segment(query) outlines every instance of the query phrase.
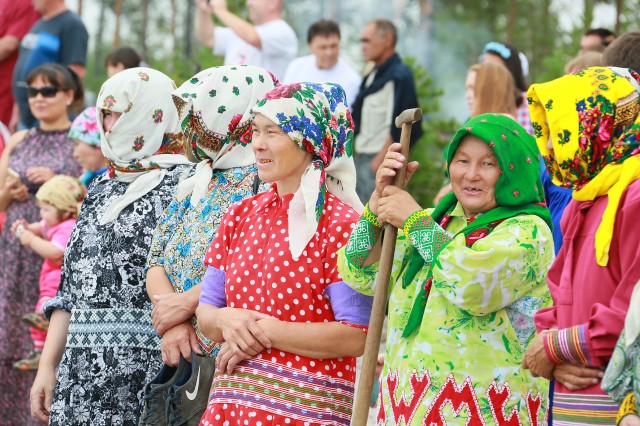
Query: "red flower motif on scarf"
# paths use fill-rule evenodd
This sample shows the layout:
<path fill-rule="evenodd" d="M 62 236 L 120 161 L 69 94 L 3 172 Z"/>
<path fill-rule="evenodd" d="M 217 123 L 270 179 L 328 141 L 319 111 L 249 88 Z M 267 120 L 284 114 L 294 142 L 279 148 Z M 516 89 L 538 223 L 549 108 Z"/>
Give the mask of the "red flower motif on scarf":
<path fill-rule="evenodd" d="M 139 151 L 143 148 L 144 144 L 144 138 L 141 134 L 141 136 L 136 137 L 134 141 L 133 147 L 132 147 L 135 152 Z"/>
<path fill-rule="evenodd" d="M 610 142 L 614 132 L 614 121 L 612 115 L 605 114 L 600 121 L 600 125 L 598 129 L 598 138 L 600 141 L 602 148 L 605 148 Z"/>
<path fill-rule="evenodd" d="M 300 84 L 293 84 L 289 85 L 284 85 L 277 87 L 266 94 L 264 99 L 269 100 L 273 100 L 283 98 L 292 98 L 293 94 L 301 90 Z"/>
<path fill-rule="evenodd" d="M 155 109 L 152 115 L 152 120 L 153 120 L 155 124 L 159 124 L 162 122 L 163 116 L 163 111 L 160 109 Z"/>
<path fill-rule="evenodd" d="M 239 123 L 242 118 L 242 114 L 237 114 L 233 116 L 228 126 L 228 128 L 229 132 L 233 132 Z"/>
<path fill-rule="evenodd" d="M 252 138 L 252 130 L 253 129 L 249 128 L 240 136 L 239 141 L 240 145 L 245 146 L 251 142 Z"/>
<path fill-rule="evenodd" d="M 520 196 L 520 192 L 518 190 L 514 190 L 516 191 L 513 191 L 513 195 L 516 197 L 519 197 Z"/>

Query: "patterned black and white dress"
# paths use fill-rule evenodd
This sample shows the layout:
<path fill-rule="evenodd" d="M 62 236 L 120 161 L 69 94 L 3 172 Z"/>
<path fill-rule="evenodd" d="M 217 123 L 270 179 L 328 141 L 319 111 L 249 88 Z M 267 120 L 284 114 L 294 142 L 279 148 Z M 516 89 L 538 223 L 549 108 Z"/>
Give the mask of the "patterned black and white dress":
<path fill-rule="evenodd" d="M 144 269 L 154 228 L 171 200 L 181 174 L 187 170 L 189 166 L 178 166 L 168 171 L 162 182 L 154 189 L 124 209 L 116 220 L 101 227 L 99 221 L 107 206 L 125 192 L 127 184 L 100 176 L 91 186 L 65 253 L 61 284 L 56 297 L 48 302 L 44 309 L 48 316 L 55 308 L 71 312 L 71 319 L 65 352 L 60 366 L 51 409 L 50 425 L 134 425 L 144 384 L 156 374 L 161 365 L 160 340 L 151 323 L 151 304 L 146 293 Z"/>

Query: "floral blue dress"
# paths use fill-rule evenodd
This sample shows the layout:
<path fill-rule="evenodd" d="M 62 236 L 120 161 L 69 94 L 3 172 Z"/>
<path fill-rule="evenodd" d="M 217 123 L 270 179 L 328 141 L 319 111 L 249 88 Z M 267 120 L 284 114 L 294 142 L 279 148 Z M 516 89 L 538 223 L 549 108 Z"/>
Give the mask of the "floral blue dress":
<path fill-rule="evenodd" d="M 182 201 L 173 200 L 153 235 L 153 239 L 146 268 L 157 266 L 163 267 L 175 291 L 182 293 L 201 283 L 206 271 L 204 260 L 205 254 L 218 228 L 219 223 L 230 205 L 253 195 L 253 188 L 257 173 L 257 166 L 252 165 L 214 172 L 207 192 L 195 207 L 191 205 L 191 196 Z M 209 356 L 215 347 L 214 343 L 202 335 L 198 329 L 195 316 L 191 320 L 196 330 L 197 339 L 204 353 Z"/>

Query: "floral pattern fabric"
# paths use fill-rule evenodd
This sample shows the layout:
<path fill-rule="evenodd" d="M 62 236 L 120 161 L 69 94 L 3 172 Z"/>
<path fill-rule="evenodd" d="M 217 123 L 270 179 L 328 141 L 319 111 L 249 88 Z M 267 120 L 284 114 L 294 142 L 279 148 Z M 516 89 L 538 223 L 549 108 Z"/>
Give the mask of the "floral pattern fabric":
<path fill-rule="evenodd" d="M 69 131 L 69 135 L 68 136 L 70 140 L 74 140 L 96 147 L 100 147 L 100 134 L 97 119 L 97 111 L 95 105 L 87 108 L 83 111 L 75 118 Z"/>
<path fill-rule="evenodd" d="M 0 290 L 2 294 L 0 305 L 0 342 L 0 408 L 3 413 L 3 423 L 14 425 L 36 424 L 30 415 L 29 391 L 35 374 L 20 372 L 12 369 L 12 364 L 22 358 L 33 348 L 28 329 L 22 324 L 21 317 L 27 312 L 32 311 L 38 299 L 38 279 L 43 260 L 32 250 L 21 245 L 11 231 L 11 225 L 15 220 L 24 219 L 31 223 L 40 221 L 40 216 L 35 197 L 40 185 L 29 182 L 26 176 L 26 170 L 31 167 L 45 166 L 50 168 L 57 174 L 79 175 L 82 169 L 72 157 L 73 146 L 67 138 L 67 131 L 44 131 L 39 128 L 34 128 L 27 133 L 24 139 L 12 150 L 8 165 L 17 172 L 29 190 L 29 199 L 23 202 L 14 202 L 8 207 L 5 225 L 0 234 L 0 257 L 2 264 L 0 271 Z"/>
<path fill-rule="evenodd" d="M 346 95 L 341 86 L 329 83 L 297 83 L 278 87 L 269 92 L 251 111 L 255 114 L 261 114 L 275 123 L 288 135 L 299 148 L 314 155 L 312 162 L 303 173 L 300 187 L 294 196 L 289 217 L 289 247 L 294 257 L 298 257 L 315 232 L 322 213 L 327 189 L 359 213 L 364 209 L 355 191 L 356 173 L 353 157 L 353 120 L 345 99 Z"/>
<path fill-rule="evenodd" d="M 483 425 L 500 424 L 544 424 L 546 416 L 548 381 L 537 379 L 521 367 L 524 350 L 535 333 L 533 315 L 539 308 L 551 305 L 551 301 L 545 281 L 546 273 L 553 259 L 553 242 L 549 227 L 539 216 L 522 215 L 506 219 L 496 226 L 492 232 L 468 247 L 465 235 L 459 232 L 468 224 L 461 207 L 458 203 L 444 229 L 454 238 L 439 254 L 433 262 L 432 283 L 427 283 L 429 268 L 423 267 L 409 285 L 402 285 L 411 246 L 411 240 L 402 234 L 398 237 L 391 278 L 385 365 L 382 374 L 377 425 L 413 424 Z M 357 291 L 373 295 L 378 263 L 361 269 L 349 261 L 342 248 L 338 253 L 338 268 L 345 282 Z M 407 337 L 402 336 L 416 299 L 425 285 L 430 287 L 422 321 L 417 331 Z"/>
<path fill-rule="evenodd" d="M 608 205 L 596 234 L 595 245 L 598 266 L 607 266 L 616 215 L 625 189 L 640 176 L 640 74 L 630 69 L 592 67 L 547 83 L 533 85 L 529 90 L 529 101 L 538 144 L 552 179 L 562 187 L 574 188 L 573 198 L 580 201 L 592 201 L 607 194 Z M 550 135 L 553 142 L 553 151 L 549 152 L 547 145 Z"/>
<path fill-rule="evenodd" d="M 601 67 L 592 67 L 547 83 L 533 84 L 527 93 L 536 137 L 553 181 L 559 186 L 573 188 L 578 192 L 599 174 L 607 165 L 621 163 L 629 157 L 640 153 L 640 94 L 634 85 L 640 84 L 640 74 L 630 70 L 626 76 L 616 69 Z M 550 152 L 546 146 L 550 136 L 553 140 L 554 151 Z"/>
<path fill-rule="evenodd" d="M 230 205 L 253 195 L 253 187 L 257 172 L 255 164 L 222 171 L 216 171 L 210 181 L 209 190 L 195 207 L 191 205 L 191 196 L 183 201 L 173 200 L 160 223 L 154 232 L 147 267 L 159 266 L 163 267 L 175 291 L 182 293 L 201 283 L 206 271 L 205 256 L 222 218 Z M 198 341 L 204 353 L 210 355 L 214 348 L 215 343 L 203 336 L 197 326 L 196 318 L 192 317 L 192 322 L 195 328 Z M 266 189 L 264 183 L 259 190 Z"/>
<path fill-rule="evenodd" d="M 115 221 L 100 226 L 99 219 L 108 205 L 124 193 L 129 185 L 102 175 L 93 183 L 85 200 L 65 253 L 61 284 L 56 296 L 45 305 L 45 312 L 48 316 L 55 308 L 72 312 L 66 349 L 60 367 L 51 412 L 50 424 L 57 425 L 81 424 L 102 425 L 135 425 L 143 387 L 157 372 L 162 364 L 160 352 L 160 339 L 153 329 L 150 315 L 151 305 L 144 286 L 145 278 L 144 270 L 153 231 L 171 200 L 180 176 L 186 171 L 184 166 L 169 169 L 161 184 L 125 208 Z"/>

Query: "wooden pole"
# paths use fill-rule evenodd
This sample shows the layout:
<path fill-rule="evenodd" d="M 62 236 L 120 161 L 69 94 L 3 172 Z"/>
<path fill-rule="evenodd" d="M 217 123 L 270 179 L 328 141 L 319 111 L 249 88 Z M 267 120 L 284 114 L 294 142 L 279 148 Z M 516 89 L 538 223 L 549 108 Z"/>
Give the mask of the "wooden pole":
<path fill-rule="evenodd" d="M 358 388 L 356 393 L 351 426 L 366 426 L 376 366 L 382 331 L 386 311 L 389 283 L 398 229 L 388 223 L 384 229 L 383 240 L 378 272 L 376 277 L 374 298 L 365 347 L 363 363 Z M 403 155 L 408 160 L 411 130 L 412 124 L 422 118 L 422 112 L 420 108 L 404 110 L 395 120 L 396 126 L 402 129 L 400 141 Z M 398 171 L 393 184 L 398 187 L 403 188 L 406 175 L 406 165 Z"/>

